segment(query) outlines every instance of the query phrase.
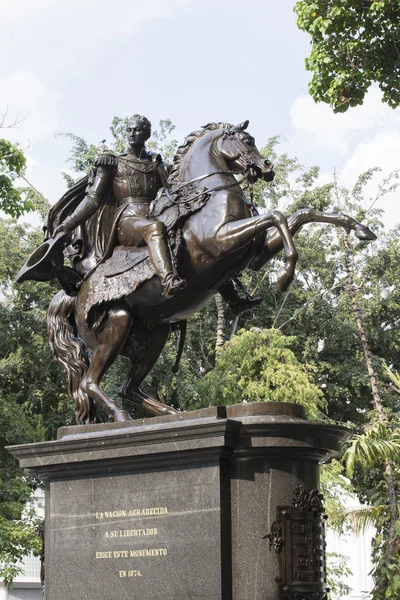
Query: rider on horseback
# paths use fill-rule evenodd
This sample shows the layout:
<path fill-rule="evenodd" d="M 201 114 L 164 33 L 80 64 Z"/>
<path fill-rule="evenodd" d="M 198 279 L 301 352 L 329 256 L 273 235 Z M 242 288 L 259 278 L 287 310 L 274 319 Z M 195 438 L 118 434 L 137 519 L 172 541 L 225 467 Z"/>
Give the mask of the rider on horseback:
<path fill-rule="evenodd" d="M 161 282 L 164 296 L 169 299 L 185 289 L 186 281 L 180 278 L 172 262 L 165 223 L 149 218 L 150 206 L 160 188 L 167 188 L 170 165 L 163 162 L 160 154 L 146 150 L 145 144 L 151 134 L 151 123 L 146 117 L 134 114 L 128 122 L 127 128 L 128 154 L 117 155 L 103 146 L 102 151 L 89 175 L 78 182 L 50 210 L 45 228 L 47 239 L 31 256 L 17 276 L 18 281 L 29 279 L 46 281 L 56 277 L 65 291 L 72 296 L 76 295 L 83 278 L 87 279 L 99 265 L 111 257 L 116 246 L 130 247 L 147 245 L 149 257 Z M 262 298 L 252 299 L 240 282 L 228 281 L 219 290 L 235 316 L 257 306 Z M 72 269 L 64 265 L 63 252 L 71 261 Z"/>
<path fill-rule="evenodd" d="M 165 225 L 148 218 L 149 208 L 160 187 L 166 186 L 168 175 L 168 166 L 162 162 L 161 156 L 146 149 L 145 144 L 151 134 L 151 123 L 146 117 L 135 114 L 129 121 L 127 128 L 128 153 L 122 156 L 118 156 L 110 152 L 103 153 L 96 161 L 96 168 L 93 180 L 88 186 L 86 196 L 73 212 L 55 229 L 54 236 L 61 232 L 70 233 L 80 225 L 85 222 L 97 212 L 102 202 L 107 189 L 111 186 L 117 206 L 114 223 L 114 246 L 135 246 L 147 244 L 150 259 L 162 283 L 164 296 L 172 296 L 182 291 L 185 287 L 185 281 L 180 278 L 172 266 Z"/>
<path fill-rule="evenodd" d="M 152 214 L 163 222 L 173 243 L 178 265 L 187 282 L 185 293 L 169 298 L 164 298 L 146 249 L 133 247 L 148 241 L 150 247 L 150 258 L 156 256 L 162 263 L 157 272 L 163 278 L 167 294 L 176 286 L 181 289 L 182 282 L 173 271 L 165 235 L 157 230 L 158 223 L 148 220 L 150 199 L 155 198 L 159 187 L 165 186 L 160 158 L 153 159 L 144 146 L 150 132 L 150 125 L 141 117 L 130 121 L 128 134 L 131 151 L 121 158 L 109 153 L 103 154 L 92 174 L 77 182 L 49 212 L 46 227 L 46 240 L 28 259 L 17 277 L 18 282 L 30 279 L 46 281 L 56 276 L 62 282 L 64 275 L 71 288 L 78 277 L 76 287 L 68 293 L 67 284 L 52 300 L 48 314 L 48 329 L 53 353 L 67 370 L 70 391 L 75 401 L 77 422 L 89 423 L 95 419 L 94 402 L 103 405 L 109 417 L 117 421 L 124 421 L 130 418 L 101 387 L 102 378 L 120 353 L 128 356 L 131 366 L 120 392 L 123 398 L 153 415 L 174 414 L 177 410 L 159 402 L 141 389 L 142 383 L 155 364 L 174 326 L 182 324 L 218 291 L 232 304 L 237 304 L 238 294 L 232 282 L 248 267 L 257 271 L 283 250 L 284 265 L 277 278 L 282 291 L 293 281 L 298 256 L 292 237 L 307 222 L 331 223 L 354 231 L 357 239 L 375 239 L 373 232 L 347 215 L 334 214 L 303 207 L 288 218 L 275 209 L 257 214 L 240 186 L 243 181 L 272 180 L 274 175 L 271 163 L 262 156 L 247 130 L 248 120 L 235 126 L 222 122 L 208 124 L 188 136 L 177 151 L 168 184 L 153 207 Z M 63 262 L 62 250 L 70 257 L 73 268 L 68 271 Z M 90 356 L 85 347 L 93 350 Z"/>

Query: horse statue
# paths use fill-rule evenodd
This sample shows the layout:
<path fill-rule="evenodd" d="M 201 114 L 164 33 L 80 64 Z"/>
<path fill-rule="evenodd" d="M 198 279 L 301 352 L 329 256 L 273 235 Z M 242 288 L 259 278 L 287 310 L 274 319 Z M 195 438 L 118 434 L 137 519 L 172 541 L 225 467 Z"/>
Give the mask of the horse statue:
<path fill-rule="evenodd" d="M 224 289 L 247 268 L 259 270 L 283 249 L 284 265 L 277 278 L 280 289 L 285 290 L 293 279 L 298 256 L 292 237 L 304 225 L 311 222 L 329 223 L 353 231 L 359 240 L 372 240 L 376 238 L 370 229 L 344 214 L 332 214 L 303 207 L 288 218 L 276 210 L 259 214 L 242 190 L 241 184 L 245 181 L 252 183 L 261 178 L 269 182 L 274 178 L 273 165 L 260 154 L 253 138 L 247 131 L 248 121 L 235 126 L 225 123 L 211 123 L 190 134 L 178 149 L 168 181 L 168 186 L 160 191 L 152 206 L 151 216 L 166 225 L 177 272 L 187 283 L 184 292 L 167 298 L 146 252 L 146 247 L 116 247 L 110 257 L 86 273 L 76 290 L 76 295 L 69 295 L 63 290 L 57 293 L 50 303 L 48 314 L 48 327 L 50 343 L 55 358 L 62 363 L 68 376 L 69 390 L 75 401 L 75 414 L 77 423 L 95 422 L 97 405 L 102 405 L 113 421 L 125 421 L 132 418 L 110 398 L 101 387 L 101 380 L 120 353 L 129 358 L 131 366 L 120 392 L 121 396 L 151 415 L 165 415 L 180 412 L 156 400 L 142 390 L 140 386 L 155 364 L 175 324 L 181 323 L 204 306 L 215 293 Z M 93 352 L 89 358 L 88 346 Z"/>

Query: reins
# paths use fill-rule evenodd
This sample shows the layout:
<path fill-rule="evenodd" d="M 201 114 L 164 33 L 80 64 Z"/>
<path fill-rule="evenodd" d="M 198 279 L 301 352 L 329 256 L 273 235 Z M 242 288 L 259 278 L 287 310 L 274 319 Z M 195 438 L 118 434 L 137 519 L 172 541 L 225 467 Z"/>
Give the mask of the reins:
<path fill-rule="evenodd" d="M 167 196 L 170 201 L 176 205 L 185 204 L 192 201 L 205 194 L 210 194 L 219 191 L 232 188 L 232 187 L 239 186 L 247 180 L 247 176 L 243 176 L 241 179 L 230 184 L 226 184 L 217 186 L 213 188 L 208 189 L 206 188 L 189 199 L 185 198 L 181 200 L 176 200 L 171 196 L 170 191 L 166 188 L 164 188 L 164 192 Z M 179 193 L 183 188 L 187 187 L 195 182 L 200 181 L 207 178 L 217 174 L 232 175 L 232 172 L 228 171 L 216 171 L 211 173 L 199 176 L 189 181 L 179 184 L 174 192 L 175 193 Z M 246 205 L 250 206 L 256 210 L 252 202 L 248 202 L 245 198 L 240 198 Z"/>

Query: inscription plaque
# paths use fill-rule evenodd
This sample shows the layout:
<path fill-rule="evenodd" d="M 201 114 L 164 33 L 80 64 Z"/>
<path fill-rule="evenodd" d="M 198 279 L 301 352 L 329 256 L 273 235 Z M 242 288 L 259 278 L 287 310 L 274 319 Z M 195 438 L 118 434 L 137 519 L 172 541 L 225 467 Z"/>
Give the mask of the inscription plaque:
<path fill-rule="evenodd" d="M 327 596 L 326 574 L 325 533 L 325 515 L 322 503 L 322 495 L 316 490 L 305 490 L 301 487 L 294 490 L 295 498 L 291 506 L 277 506 L 277 519 L 272 525 L 270 534 L 266 536 L 269 540 L 269 547 L 277 552 L 280 570 L 280 575 L 275 578 L 279 586 L 279 598 L 283 600 L 325 600 Z"/>
<path fill-rule="evenodd" d="M 149 472 L 86 479 L 51 482 L 49 515 L 51 523 L 48 560 L 52 575 L 45 584 L 51 600 L 65 600 L 65 590 L 69 590 L 70 598 L 88 600 L 99 598 L 116 598 L 130 600 L 134 597 L 148 599 L 165 596 L 183 600 L 189 597 L 205 597 L 215 600 L 220 600 L 221 578 L 220 503 L 219 468 L 211 465 L 191 470 L 181 469 L 155 473 Z M 191 565 L 201 565 L 196 578 L 191 577 Z"/>

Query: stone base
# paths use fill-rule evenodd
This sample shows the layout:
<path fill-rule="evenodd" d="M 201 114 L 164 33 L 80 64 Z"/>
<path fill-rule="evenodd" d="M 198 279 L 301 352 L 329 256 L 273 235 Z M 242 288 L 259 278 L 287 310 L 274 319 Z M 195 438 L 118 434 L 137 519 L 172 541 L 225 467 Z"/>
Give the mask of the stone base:
<path fill-rule="evenodd" d="M 122 423 L 60 428 L 57 441 L 8 448 L 26 472 L 46 482 L 46 600 L 153 600 L 160 598 L 175 600 L 277 600 L 280 592 L 276 580 L 280 572 L 276 551 L 269 549 L 268 535 L 277 516 L 278 507 L 292 505 L 294 489 L 299 486 L 310 490 L 318 487 L 318 464 L 338 452 L 340 443 L 348 436 L 348 430 L 340 427 L 310 423 L 305 419 L 302 406 L 281 403 L 251 403 L 225 407 L 213 407 L 176 416 L 159 417 Z"/>

